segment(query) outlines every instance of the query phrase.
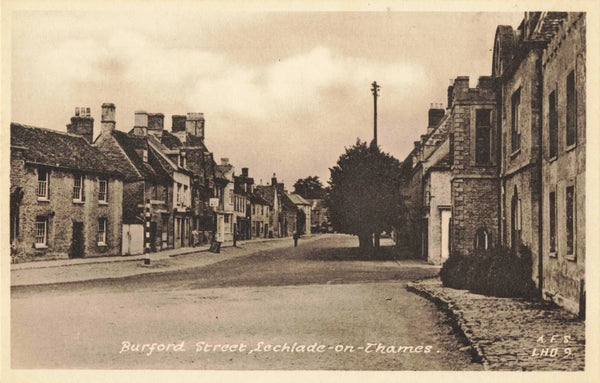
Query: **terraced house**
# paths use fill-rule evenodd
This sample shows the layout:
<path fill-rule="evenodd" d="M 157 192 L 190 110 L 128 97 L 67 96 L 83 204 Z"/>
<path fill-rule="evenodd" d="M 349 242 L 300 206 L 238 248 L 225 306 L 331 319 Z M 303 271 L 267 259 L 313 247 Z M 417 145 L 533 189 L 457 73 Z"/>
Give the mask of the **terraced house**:
<path fill-rule="evenodd" d="M 67 133 L 13 123 L 11 127 L 10 237 L 11 241 L 11 262 L 18 262 L 48 259 L 89 257 L 105 255 L 119 255 L 121 246 L 122 199 L 123 195 L 123 177 L 105 156 L 90 143 L 93 133 L 93 121 L 87 108 L 78 108 Z"/>
<path fill-rule="evenodd" d="M 191 208 L 190 171 L 186 169 L 184 164 L 171 160 L 165 152 L 167 150 L 154 135 L 148 133 L 149 119 L 152 127 L 161 123 L 162 115 L 143 112 L 135 112 L 135 125 L 128 134 L 115 129 L 115 106 L 111 104 L 102 104 L 102 131 L 96 140 L 95 144 L 125 176 L 123 214 L 123 241 L 122 248 L 123 254 L 137 254 L 171 248 L 177 248 L 189 245 L 190 235 L 190 212 Z"/>

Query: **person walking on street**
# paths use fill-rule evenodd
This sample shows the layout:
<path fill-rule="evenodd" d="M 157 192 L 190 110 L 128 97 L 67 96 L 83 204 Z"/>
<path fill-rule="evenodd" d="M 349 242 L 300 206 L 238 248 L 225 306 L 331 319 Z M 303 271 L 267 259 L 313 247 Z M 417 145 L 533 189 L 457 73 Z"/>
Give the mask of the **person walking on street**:
<path fill-rule="evenodd" d="M 298 232 L 296 231 L 293 232 L 294 247 L 297 247 L 299 236 Z"/>

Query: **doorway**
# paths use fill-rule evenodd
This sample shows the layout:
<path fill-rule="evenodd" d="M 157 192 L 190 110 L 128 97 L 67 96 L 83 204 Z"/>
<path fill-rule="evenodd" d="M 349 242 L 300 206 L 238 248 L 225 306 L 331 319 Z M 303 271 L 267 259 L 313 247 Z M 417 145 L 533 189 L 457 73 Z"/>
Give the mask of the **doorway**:
<path fill-rule="evenodd" d="M 69 258 L 83 258 L 85 255 L 84 239 L 83 226 L 83 222 L 73 222 L 72 233 L 72 239 L 70 248 L 69 253 Z"/>

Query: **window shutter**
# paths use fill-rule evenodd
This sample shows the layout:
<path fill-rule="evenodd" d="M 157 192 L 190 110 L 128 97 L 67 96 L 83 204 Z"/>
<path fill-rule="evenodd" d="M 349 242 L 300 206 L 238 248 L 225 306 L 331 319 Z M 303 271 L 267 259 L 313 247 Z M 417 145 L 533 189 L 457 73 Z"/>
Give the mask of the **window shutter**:
<path fill-rule="evenodd" d="M 105 186 L 106 184 L 105 191 L 105 199 L 108 204 L 109 198 L 109 178 L 106 178 L 105 181 Z"/>

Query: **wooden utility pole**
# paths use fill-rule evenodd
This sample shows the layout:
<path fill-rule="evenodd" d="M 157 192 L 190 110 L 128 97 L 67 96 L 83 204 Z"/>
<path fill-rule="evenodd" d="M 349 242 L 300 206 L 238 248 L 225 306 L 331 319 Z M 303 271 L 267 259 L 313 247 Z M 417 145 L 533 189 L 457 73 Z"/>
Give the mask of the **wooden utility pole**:
<path fill-rule="evenodd" d="M 372 84 L 372 88 L 371 89 L 374 99 L 374 138 L 373 143 L 376 148 L 377 146 L 377 98 L 379 95 L 379 91 L 380 87 L 375 80 Z"/>

